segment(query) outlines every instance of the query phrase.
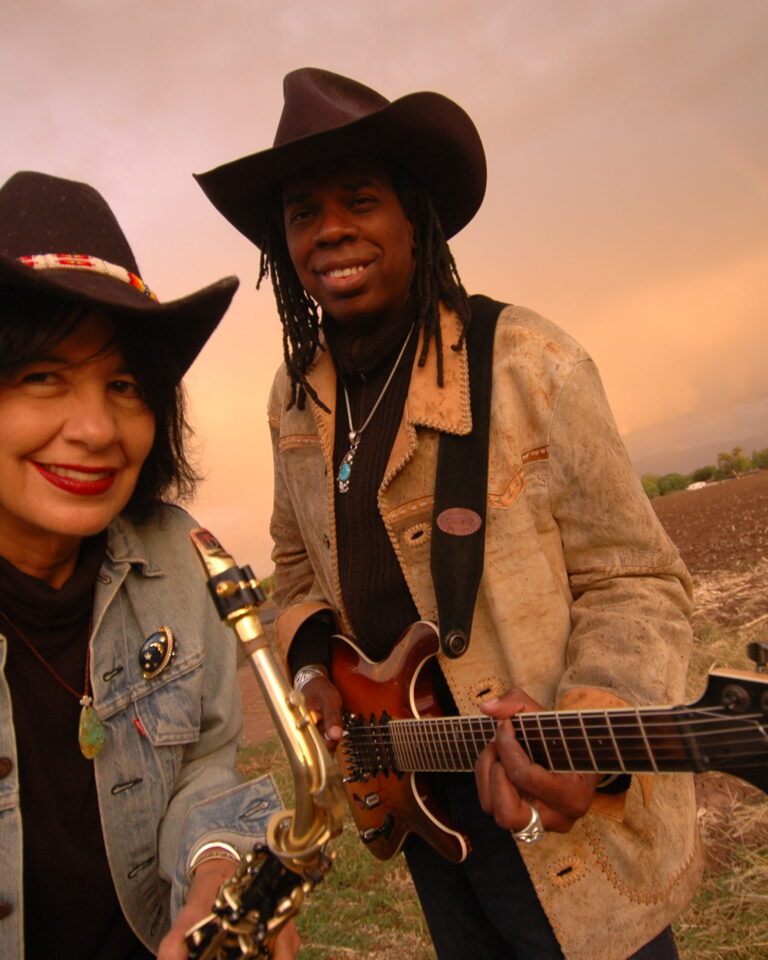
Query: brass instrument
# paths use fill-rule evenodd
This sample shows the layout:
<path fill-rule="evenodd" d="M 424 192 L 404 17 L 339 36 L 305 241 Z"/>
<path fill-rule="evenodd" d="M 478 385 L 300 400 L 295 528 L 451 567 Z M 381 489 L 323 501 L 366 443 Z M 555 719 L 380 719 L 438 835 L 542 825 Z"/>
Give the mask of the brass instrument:
<path fill-rule="evenodd" d="M 269 957 L 267 943 L 300 908 L 305 896 L 327 873 L 333 862 L 326 849 L 330 840 L 341 833 L 346 803 L 337 769 L 305 706 L 303 695 L 288 685 L 268 644 L 257 610 L 265 597 L 249 566 L 240 568 L 210 532 L 198 527 L 189 533 L 208 577 L 208 586 L 222 620 L 233 628 L 254 671 L 289 760 L 294 783 L 295 809 L 277 812 L 267 825 L 266 846 L 257 845 L 241 864 L 233 878 L 223 885 L 212 913 L 186 935 L 191 958 L 198 960 L 228 960 L 239 957 Z"/>

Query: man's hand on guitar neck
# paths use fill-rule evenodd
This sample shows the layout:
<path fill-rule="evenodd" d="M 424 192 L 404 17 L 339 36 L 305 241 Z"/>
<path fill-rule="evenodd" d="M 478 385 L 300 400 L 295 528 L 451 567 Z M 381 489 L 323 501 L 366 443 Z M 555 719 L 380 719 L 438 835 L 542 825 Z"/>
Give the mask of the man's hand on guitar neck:
<path fill-rule="evenodd" d="M 343 735 L 341 705 L 341 697 L 335 685 L 326 677 L 319 676 L 310 680 L 302 686 L 302 690 L 308 710 L 313 720 L 322 734 L 329 749 L 334 752 Z"/>
<path fill-rule="evenodd" d="M 520 689 L 511 689 L 500 698 L 482 704 L 484 712 L 500 721 L 495 738 L 482 752 L 475 766 L 475 772 L 480 802 L 483 810 L 494 818 L 499 827 L 519 832 L 529 824 L 533 806 L 537 810 L 544 829 L 562 833 L 568 832 L 579 819 L 589 810 L 596 787 L 601 778 L 600 774 L 554 773 L 531 761 L 516 739 L 513 727 L 508 719 L 521 712 L 539 712 L 544 708 Z"/>

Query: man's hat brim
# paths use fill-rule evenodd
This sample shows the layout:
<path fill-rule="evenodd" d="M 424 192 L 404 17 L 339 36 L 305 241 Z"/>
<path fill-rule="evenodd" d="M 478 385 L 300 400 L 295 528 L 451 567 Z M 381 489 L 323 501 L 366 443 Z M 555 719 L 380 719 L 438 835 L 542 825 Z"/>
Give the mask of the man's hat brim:
<path fill-rule="evenodd" d="M 471 220 L 482 203 L 486 182 L 486 163 L 482 143 L 473 122 L 463 109 L 447 97 L 431 92 L 417 92 L 403 97 L 353 122 L 296 139 L 225 164 L 195 177 L 204 192 L 225 218 L 259 247 L 263 245 L 274 209 L 275 190 L 281 182 L 318 164 L 351 156 L 370 156 L 393 163 L 411 173 L 429 193 L 447 238 L 453 236 Z"/>

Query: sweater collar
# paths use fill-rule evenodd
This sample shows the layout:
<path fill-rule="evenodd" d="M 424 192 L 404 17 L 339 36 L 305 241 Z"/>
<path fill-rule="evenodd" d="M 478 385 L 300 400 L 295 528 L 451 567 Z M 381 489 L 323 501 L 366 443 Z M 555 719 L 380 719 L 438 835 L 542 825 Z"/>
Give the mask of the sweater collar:
<path fill-rule="evenodd" d="M 423 331 L 419 331 L 419 342 L 414 359 L 411 377 L 411 384 L 405 406 L 405 419 L 410 425 L 429 427 L 444 432 L 464 435 L 471 432 L 472 426 L 470 406 L 468 366 L 466 344 L 458 352 L 451 348 L 460 336 L 461 329 L 457 315 L 441 305 L 440 314 L 443 348 L 443 364 L 444 386 L 440 388 L 437 383 L 437 362 L 433 344 L 430 349 L 424 367 L 417 365 L 424 338 Z M 318 351 L 316 359 L 306 378 L 332 412 L 327 413 L 309 401 L 322 435 L 332 438 L 334 434 L 334 408 L 336 393 L 336 374 L 333 360 L 329 350 Z"/>

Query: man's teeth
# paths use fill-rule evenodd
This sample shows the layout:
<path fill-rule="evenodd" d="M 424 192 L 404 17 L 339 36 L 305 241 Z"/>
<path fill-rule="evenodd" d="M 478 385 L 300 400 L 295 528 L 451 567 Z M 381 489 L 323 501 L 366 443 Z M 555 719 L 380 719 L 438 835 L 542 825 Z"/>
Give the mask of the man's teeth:
<path fill-rule="evenodd" d="M 74 469 L 61 467 L 53 465 L 45 465 L 50 472 L 62 477 L 87 482 L 93 482 L 104 479 L 111 475 L 112 471 L 107 470 L 96 472 L 87 472 Z"/>
<path fill-rule="evenodd" d="M 327 276 L 334 279 L 345 278 L 350 277 L 360 272 L 364 269 L 363 265 L 353 266 L 333 269 L 327 272 Z"/>

